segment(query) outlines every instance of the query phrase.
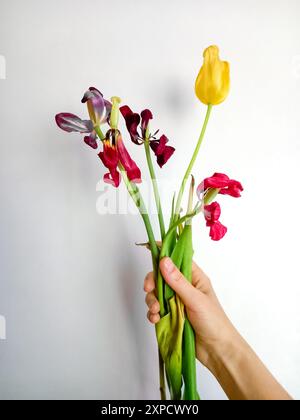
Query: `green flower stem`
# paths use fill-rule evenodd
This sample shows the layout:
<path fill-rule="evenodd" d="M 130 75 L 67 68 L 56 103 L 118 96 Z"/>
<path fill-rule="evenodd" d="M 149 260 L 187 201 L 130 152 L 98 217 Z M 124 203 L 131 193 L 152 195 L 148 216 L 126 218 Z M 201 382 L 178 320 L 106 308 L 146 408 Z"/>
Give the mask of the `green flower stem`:
<path fill-rule="evenodd" d="M 144 143 L 145 152 L 150 175 L 151 177 L 153 188 L 156 205 L 158 214 L 159 223 L 161 235 L 161 239 L 163 240 L 165 235 L 165 227 L 160 198 L 157 181 L 153 165 L 150 151 L 150 147 L 149 140 L 146 140 Z"/>
<path fill-rule="evenodd" d="M 192 174 L 191 179 L 192 177 L 189 192 L 188 203 L 187 210 L 187 214 L 191 213 L 193 210 L 193 204 L 194 194 L 195 180 L 193 175 Z M 192 222 L 191 218 L 190 220 L 187 221 L 186 224 L 191 224 Z"/>
<path fill-rule="evenodd" d="M 133 200 L 137 207 L 143 219 L 148 236 L 151 251 L 154 274 L 155 278 L 157 277 L 159 258 L 159 251 L 153 232 L 150 220 L 146 208 L 145 204 L 138 188 L 135 184 L 131 183 L 127 176 L 126 172 L 120 163 L 119 168 L 128 191 Z M 159 376 L 160 390 L 161 400 L 166 400 L 165 381 L 165 372 L 164 363 L 161 356 L 159 349 L 158 348 L 159 364 Z"/>
<path fill-rule="evenodd" d="M 181 203 L 185 187 L 187 181 L 194 165 L 204 137 L 207 126 L 211 112 L 212 108 L 212 104 L 208 104 L 207 110 L 205 118 L 201 132 L 197 143 L 193 154 L 190 162 L 183 178 L 179 192 L 176 204 L 175 213 L 175 221 L 179 216 L 181 204 Z"/>
<path fill-rule="evenodd" d="M 161 206 L 161 202 L 155 173 L 151 157 L 149 139 L 149 124 L 146 131 L 147 140 L 144 143 L 145 152 L 149 171 L 153 187 L 153 189 L 156 205 L 157 210 L 160 229 L 161 236 L 162 242 L 165 235 L 165 227 L 163 215 Z M 161 400 L 166 400 L 165 381 L 165 367 L 164 362 L 161 355 L 159 347 L 158 348 L 159 364 L 159 368 L 160 390 Z M 158 267 L 158 259 L 157 262 L 157 267 L 155 271 L 155 276 L 157 279 Z"/>
<path fill-rule="evenodd" d="M 155 239 L 150 220 L 145 204 L 139 190 L 137 186 L 128 179 L 126 172 L 123 167 L 119 163 L 119 168 L 121 173 L 127 189 L 129 193 L 137 207 L 143 219 L 148 236 L 149 242 L 150 247 L 154 264 L 154 268 L 157 269 L 159 253 L 159 250 Z"/>
<path fill-rule="evenodd" d="M 95 126 L 94 129 L 96 132 L 101 141 L 103 141 L 105 138 L 105 136 L 102 131 L 100 127 L 101 126 Z"/>

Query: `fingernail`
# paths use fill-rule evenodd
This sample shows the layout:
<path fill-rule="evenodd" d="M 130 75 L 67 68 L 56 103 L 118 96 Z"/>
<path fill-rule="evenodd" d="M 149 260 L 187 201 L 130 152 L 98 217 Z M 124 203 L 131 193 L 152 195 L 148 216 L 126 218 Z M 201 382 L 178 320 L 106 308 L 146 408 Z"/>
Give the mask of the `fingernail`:
<path fill-rule="evenodd" d="M 168 257 L 164 259 L 164 266 L 166 270 L 168 273 L 172 273 L 172 272 L 174 269 L 174 264 L 170 257 L 169 259 Z"/>

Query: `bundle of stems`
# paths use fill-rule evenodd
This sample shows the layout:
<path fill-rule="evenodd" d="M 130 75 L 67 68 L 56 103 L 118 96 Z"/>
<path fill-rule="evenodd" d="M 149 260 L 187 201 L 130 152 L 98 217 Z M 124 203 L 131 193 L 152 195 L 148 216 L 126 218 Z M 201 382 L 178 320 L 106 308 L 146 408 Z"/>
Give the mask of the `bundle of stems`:
<path fill-rule="evenodd" d="M 150 251 L 152 256 L 153 268 L 156 284 L 156 291 L 160 306 L 160 313 L 161 319 L 156 326 L 156 332 L 158 344 L 160 392 L 162 401 L 166 399 L 166 378 L 168 384 L 171 398 L 177 400 L 183 399 L 190 400 L 196 400 L 200 398 L 197 390 L 196 369 L 195 342 L 194 332 L 180 299 L 165 282 L 159 269 L 159 261 L 166 256 L 170 257 L 188 281 L 192 282 L 192 260 L 193 254 L 192 231 L 192 219 L 203 209 L 199 203 L 193 208 L 194 179 L 192 177 L 186 214 L 181 217 L 181 207 L 183 195 L 201 146 L 213 105 L 208 105 L 206 114 L 202 129 L 194 151 L 181 183 L 176 202 L 174 196 L 172 206 L 172 212 L 168 229 L 166 230 L 157 180 L 151 157 L 149 145 L 149 138 L 145 141 L 144 145 L 147 162 L 152 183 L 158 218 L 160 228 L 161 246 L 159 246 L 154 233 L 146 206 L 138 186 L 129 180 L 124 169 L 119 167 L 127 189 L 138 209 L 144 222 L 148 238 Z M 181 390 L 184 384 L 184 391 Z"/>

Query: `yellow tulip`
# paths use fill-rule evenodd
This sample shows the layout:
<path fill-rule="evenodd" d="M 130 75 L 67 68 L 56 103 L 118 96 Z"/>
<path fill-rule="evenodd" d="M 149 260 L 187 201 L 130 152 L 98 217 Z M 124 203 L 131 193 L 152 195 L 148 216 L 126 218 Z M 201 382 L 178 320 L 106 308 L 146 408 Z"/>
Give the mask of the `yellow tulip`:
<path fill-rule="evenodd" d="M 219 60 L 219 48 L 216 46 L 211 46 L 205 49 L 203 56 L 204 58 L 204 63 L 200 70 L 195 83 L 195 92 L 200 101 L 207 105 L 217 105 L 224 101 L 228 95 L 230 87 L 230 67 L 228 62 Z"/>

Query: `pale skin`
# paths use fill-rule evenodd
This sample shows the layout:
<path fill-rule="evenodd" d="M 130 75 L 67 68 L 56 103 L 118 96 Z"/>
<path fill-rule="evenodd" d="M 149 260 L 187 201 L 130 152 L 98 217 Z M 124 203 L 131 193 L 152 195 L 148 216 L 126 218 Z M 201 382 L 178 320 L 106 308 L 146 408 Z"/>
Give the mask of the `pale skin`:
<path fill-rule="evenodd" d="M 169 258 L 163 258 L 160 263 L 160 269 L 165 280 L 180 297 L 185 305 L 188 317 L 194 329 L 196 337 L 196 355 L 198 360 L 212 372 L 230 400 L 293 400 L 290 396 L 271 374 L 245 340 L 241 336 L 228 318 L 220 304 L 208 276 L 193 262 L 192 285 L 187 281 Z M 160 321 L 159 304 L 155 292 L 155 282 L 152 272 L 147 274 L 144 283 L 144 289 L 146 293 L 146 303 L 149 309 L 147 316 L 150 322 L 154 324 Z"/>

